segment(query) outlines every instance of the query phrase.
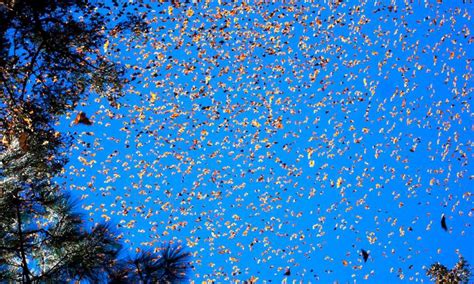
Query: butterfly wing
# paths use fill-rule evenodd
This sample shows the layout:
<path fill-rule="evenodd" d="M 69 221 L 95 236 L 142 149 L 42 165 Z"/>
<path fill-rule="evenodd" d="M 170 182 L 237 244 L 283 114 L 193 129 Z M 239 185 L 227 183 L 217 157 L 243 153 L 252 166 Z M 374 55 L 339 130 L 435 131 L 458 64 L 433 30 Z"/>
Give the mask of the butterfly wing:
<path fill-rule="evenodd" d="M 368 252 L 363 249 L 361 249 L 362 255 L 365 263 L 366 262 L 367 262 L 369 256 Z"/>
<path fill-rule="evenodd" d="M 441 226 L 445 231 L 449 231 L 448 230 L 446 222 L 446 219 L 444 214 L 442 214 L 441 221 Z"/>

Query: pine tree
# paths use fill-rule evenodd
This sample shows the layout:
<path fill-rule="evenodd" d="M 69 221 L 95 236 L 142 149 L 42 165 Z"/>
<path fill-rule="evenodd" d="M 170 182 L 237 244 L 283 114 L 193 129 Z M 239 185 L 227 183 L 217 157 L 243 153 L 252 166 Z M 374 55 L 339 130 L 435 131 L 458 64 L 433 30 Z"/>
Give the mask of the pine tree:
<path fill-rule="evenodd" d="M 106 225 L 97 225 L 89 231 L 85 229 L 81 216 L 73 212 L 73 206 L 68 195 L 51 179 L 59 173 L 66 161 L 64 149 L 67 141 L 51 128 L 51 122 L 35 104 L 25 103 L 10 111 L 10 125 L 4 135 L 5 144 L 0 155 L 1 192 L 0 203 L 0 262 L 3 266 L 1 278 L 24 283 L 42 282 L 46 280 L 65 281 L 69 279 L 98 281 L 98 275 L 112 265 L 120 250 L 120 245 Z"/>
<path fill-rule="evenodd" d="M 468 283 L 471 275 L 470 271 L 470 267 L 467 261 L 460 255 L 459 260 L 451 270 L 450 270 L 445 266 L 439 263 L 435 263 L 431 265 L 429 269 L 427 269 L 426 273 L 430 278 L 433 281 L 437 283 L 455 284 L 462 283 Z"/>
<path fill-rule="evenodd" d="M 47 0 L 43 1 L 31 0 L 12 0 L 0 3 L 0 90 L 7 107 L 11 108 L 20 102 L 27 101 L 41 107 L 51 115 L 56 115 L 73 108 L 89 92 L 88 88 L 105 95 L 112 101 L 117 97 L 124 82 L 123 71 L 119 66 L 110 61 L 100 53 L 100 49 L 103 45 L 105 40 L 105 29 L 107 25 L 107 17 L 99 12 L 99 7 L 87 0 Z M 134 24 L 128 20 L 129 25 Z"/>
<path fill-rule="evenodd" d="M 1 101 L 0 126 L 2 137 L 0 160 L 0 252 L 1 278 L 26 283 L 49 281 L 66 281 L 70 279 L 84 279 L 95 280 L 99 272 L 111 266 L 121 247 L 105 225 L 97 225 L 89 231 L 86 230 L 79 215 L 73 213 L 69 198 L 53 180 L 66 163 L 67 140 L 52 128 L 59 115 L 72 108 L 81 100 L 90 88 L 99 91 L 109 88 L 111 98 L 118 93 L 124 80 L 118 67 L 97 52 L 99 46 L 103 41 L 104 35 L 100 31 L 104 24 L 105 17 L 94 11 L 94 7 L 87 1 L 51 1 L 11 0 L 0 2 L 0 97 Z"/>
<path fill-rule="evenodd" d="M 189 253 L 185 252 L 182 247 L 169 245 L 161 248 L 160 254 L 149 252 L 142 252 L 135 256 L 118 262 L 113 268 L 110 274 L 110 283 L 142 283 L 146 284 L 157 283 L 176 283 L 185 280 L 187 276 L 187 271 L 189 268 Z"/>
<path fill-rule="evenodd" d="M 173 282 L 183 278 L 189 266 L 189 255 L 180 249 L 169 249 L 160 254 L 140 255 L 134 258 L 134 269 L 129 262 L 119 260 L 121 245 L 108 224 L 97 224 L 90 228 L 85 224 L 81 215 L 74 212 L 74 204 L 61 185 L 53 181 L 61 172 L 67 162 L 67 151 L 72 139 L 55 131 L 54 125 L 61 115 L 72 109 L 92 91 L 107 97 L 113 106 L 120 94 L 122 86 L 127 82 L 122 69 L 98 52 L 106 39 L 103 31 L 107 29 L 107 16 L 99 12 L 104 5 L 86 0 L 8 0 L 0 2 L 0 250 L 0 280 L 24 283 L 67 282 L 74 280 L 97 282 L 127 281 L 127 279 L 140 279 L 139 268 L 152 264 L 162 275 L 156 278 L 156 274 L 151 274 L 145 279 L 162 279 Z M 141 30 L 147 27 L 138 18 L 132 16 L 111 28 L 114 33 L 129 28 Z"/>

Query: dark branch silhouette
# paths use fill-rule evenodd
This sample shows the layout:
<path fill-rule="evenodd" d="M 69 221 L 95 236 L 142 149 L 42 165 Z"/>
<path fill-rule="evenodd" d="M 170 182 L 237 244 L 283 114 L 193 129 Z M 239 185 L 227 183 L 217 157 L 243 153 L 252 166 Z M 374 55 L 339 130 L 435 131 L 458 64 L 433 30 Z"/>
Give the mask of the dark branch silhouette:
<path fill-rule="evenodd" d="M 168 247 L 158 254 L 142 254 L 127 262 L 118 260 L 122 247 L 115 232 L 106 224 L 99 224 L 89 228 L 80 214 L 74 213 L 74 205 L 64 188 L 54 182 L 54 178 L 62 171 L 67 161 L 67 150 L 72 138 L 58 132 L 53 128 L 60 115 L 72 110 L 92 92 L 106 97 L 113 106 L 121 95 L 122 86 L 127 83 L 124 70 L 101 53 L 107 31 L 115 33 L 131 30 L 137 34 L 146 29 L 146 25 L 138 18 L 128 13 L 126 18 L 113 26 L 108 22 L 111 15 L 99 12 L 107 8 L 103 3 L 86 0 L 9 0 L 0 2 L 0 196 L 0 282 L 39 283 L 67 283 L 75 281 L 110 282 L 114 279 L 126 282 L 130 279 L 140 279 L 149 283 L 155 279 L 171 282 L 184 278 L 189 265 L 189 255 L 180 247 Z M 76 122 L 88 125 L 93 124 L 84 113 L 80 113 Z"/>
<path fill-rule="evenodd" d="M 459 260 L 452 269 L 449 270 L 448 268 L 440 263 L 435 263 L 430 266 L 426 271 L 427 276 L 429 276 L 432 281 L 438 283 L 455 284 L 464 283 L 468 283 L 471 275 L 469 263 L 461 256 L 459 256 Z"/>

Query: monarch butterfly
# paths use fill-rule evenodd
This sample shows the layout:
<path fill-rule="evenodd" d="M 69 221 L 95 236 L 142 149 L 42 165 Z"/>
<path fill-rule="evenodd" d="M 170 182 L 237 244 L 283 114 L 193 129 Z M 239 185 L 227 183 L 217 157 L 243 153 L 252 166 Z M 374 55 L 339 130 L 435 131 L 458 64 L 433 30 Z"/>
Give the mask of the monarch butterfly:
<path fill-rule="evenodd" d="M 89 119 L 84 112 L 79 112 L 74 121 L 74 124 L 78 124 L 81 123 L 87 125 L 92 125 L 92 123 Z"/>
<path fill-rule="evenodd" d="M 27 133 L 23 132 L 19 135 L 18 142 L 19 140 L 19 145 L 22 151 L 28 151 L 29 149 L 28 141 L 28 137 Z"/>
<path fill-rule="evenodd" d="M 175 8 L 179 8 L 180 6 L 180 2 L 177 0 L 173 0 L 171 1 L 173 5 Z"/>
<path fill-rule="evenodd" d="M 29 150 L 28 136 L 26 132 L 21 132 L 17 138 L 18 144 L 21 150 L 26 152 L 27 151 Z M 11 131 L 8 133 L 3 134 L 3 136 L 1 140 L 1 143 L 8 148 L 12 140 L 12 138 L 16 140 L 14 137 L 15 133 Z"/>
<path fill-rule="evenodd" d="M 448 228 L 446 222 L 446 218 L 444 214 L 442 214 L 441 221 L 441 225 L 442 229 L 445 229 L 443 230 L 448 231 Z"/>
<path fill-rule="evenodd" d="M 361 249 L 361 251 L 363 258 L 364 262 L 368 262 L 367 261 L 369 257 L 369 253 L 363 249 Z"/>

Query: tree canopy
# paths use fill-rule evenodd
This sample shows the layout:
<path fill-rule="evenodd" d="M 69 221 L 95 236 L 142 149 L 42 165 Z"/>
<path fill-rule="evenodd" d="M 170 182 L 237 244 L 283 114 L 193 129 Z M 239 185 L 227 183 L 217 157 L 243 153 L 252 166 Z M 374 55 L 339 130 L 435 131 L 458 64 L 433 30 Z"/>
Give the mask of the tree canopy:
<path fill-rule="evenodd" d="M 430 278 L 433 281 L 437 283 L 455 284 L 462 283 L 468 283 L 471 275 L 469 263 L 461 256 L 459 256 L 459 260 L 452 269 L 448 269 L 447 267 L 440 263 L 434 263 L 427 269 L 426 273 Z"/>
<path fill-rule="evenodd" d="M 41 283 L 46 281 L 63 282 L 87 280 L 95 283 L 136 278 L 149 283 L 154 279 L 182 279 L 189 264 L 189 256 L 181 247 L 169 245 L 162 253 L 151 253 L 134 258 L 132 268 L 128 261 L 122 260 L 120 253 L 122 246 L 114 231 L 108 224 L 86 225 L 82 216 L 74 211 L 74 204 L 63 186 L 54 180 L 61 172 L 68 159 L 67 150 L 72 138 L 54 130 L 54 124 L 65 111 L 74 109 L 91 92 L 106 96 L 113 106 L 120 95 L 122 87 L 126 82 L 123 69 L 103 55 L 99 49 L 109 28 L 107 20 L 109 16 L 102 11 L 103 4 L 85 0 L 32 1 L 26 0 L 0 1 L 0 130 L 1 134 L 0 161 L 0 279 L 24 283 Z M 131 17 L 115 25 L 114 31 L 146 27 L 137 18 Z M 144 275 L 139 271 L 143 267 L 154 267 L 154 271 Z M 115 273 L 118 266 L 121 273 L 119 278 Z"/>

